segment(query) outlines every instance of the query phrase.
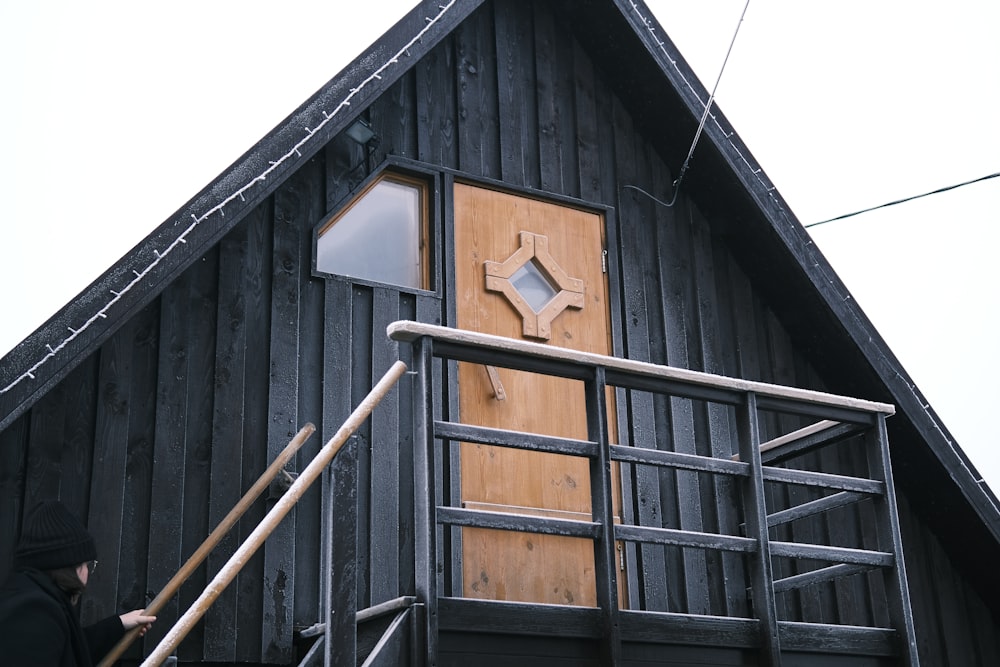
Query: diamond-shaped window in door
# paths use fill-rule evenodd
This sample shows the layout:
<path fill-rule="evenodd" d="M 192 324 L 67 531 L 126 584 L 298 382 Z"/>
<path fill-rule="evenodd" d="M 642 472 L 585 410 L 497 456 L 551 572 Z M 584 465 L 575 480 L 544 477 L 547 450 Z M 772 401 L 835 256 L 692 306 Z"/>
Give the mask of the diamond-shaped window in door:
<path fill-rule="evenodd" d="M 487 291 L 501 292 L 522 317 L 524 336 L 548 340 L 551 335 L 551 322 L 567 308 L 582 309 L 584 305 L 584 284 L 582 280 L 570 277 L 549 254 L 547 237 L 522 230 L 520 234 L 520 247 L 503 262 L 484 261 Z"/>

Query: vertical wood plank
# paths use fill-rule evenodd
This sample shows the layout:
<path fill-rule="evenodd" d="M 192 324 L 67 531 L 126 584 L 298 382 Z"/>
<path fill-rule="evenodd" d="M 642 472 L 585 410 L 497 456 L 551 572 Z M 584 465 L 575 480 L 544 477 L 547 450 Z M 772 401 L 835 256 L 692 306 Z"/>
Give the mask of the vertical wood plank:
<path fill-rule="evenodd" d="M 62 440 L 66 400 L 65 385 L 60 383 L 35 404 L 30 413 L 30 428 L 32 444 L 29 449 L 26 491 L 26 508 L 29 514 L 36 505 L 43 501 L 58 499 L 60 482 L 63 449 Z"/>
<path fill-rule="evenodd" d="M 186 445 L 184 478 L 186 492 L 184 498 L 181 562 L 186 562 L 215 527 L 209 524 L 208 509 L 212 492 L 211 463 L 215 376 L 214 378 L 218 305 L 218 250 L 214 248 L 189 268 L 189 307 L 186 317 L 188 344 L 188 369 L 187 404 L 185 410 Z M 188 610 L 206 586 L 205 568 L 201 566 L 179 590 L 180 609 Z M 201 660 L 204 638 L 204 624 L 198 623 L 177 651 L 179 659 Z"/>
<path fill-rule="evenodd" d="M 22 415 L 12 425 L 0 432 L 0 580 L 5 580 L 13 566 L 15 548 L 19 537 L 22 518 L 25 510 L 23 501 L 28 444 L 28 416 Z"/>
<path fill-rule="evenodd" d="M 704 220 L 696 216 L 685 198 L 680 208 L 688 219 L 691 230 L 691 251 L 695 291 L 697 328 L 700 340 L 698 366 L 706 372 L 725 375 L 725 365 L 720 318 L 721 304 L 717 301 L 718 285 L 713 257 L 712 238 Z M 713 572 L 722 574 L 713 577 L 711 613 L 719 615 L 747 616 L 746 592 L 747 582 L 740 554 L 716 551 L 706 554 Z M 740 523 L 738 481 L 729 475 L 714 475 L 704 490 L 713 497 L 705 500 L 704 506 L 714 511 L 713 529 L 721 534 L 738 535 Z M 708 445 L 703 454 L 722 459 L 729 458 L 737 447 L 735 413 L 730 407 L 708 402 L 701 413 L 703 433 Z"/>
<path fill-rule="evenodd" d="M 238 226 L 223 239 L 220 245 L 218 285 L 218 307 L 215 358 L 215 382 L 212 443 L 210 466 L 213 491 L 209 498 L 209 521 L 212 526 L 218 525 L 241 496 L 241 476 L 236 462 L 241 459 L 244 436 L 244 398 L 246 343 L 247 296 L 244 292 L 250 241 L 249 222 Z M 221 593 L 205 617 L 203 646 L 206 659 L 233 660 L 234 652 L 230 639 L 238 601 L 236 587 L 231 585 Z M 238 534 L 235 527 L 206 559 L 208 577 L 214 576 L 237 547 Z"/>
<path fill-rule="evenodd" d="M 399 481 L 400 477 L 399 451 L 398 389 L 394 388 L 381 402 L 370 418 L 371 428 L 370 524 L 371 566 L 373 575 L 371 581 L 371 605 L 394 599 L 403 593 L 399 590 L 399 559 L 400 549 L 398 528 L 400 513 Z M 373 292 L 371 352 L 372 377 L 380 377 L 396 359 L 395 345 L 385 335 L 387 325 L 399 318 L 398 297 L 395 291 L 387 288 L 375 288 Z"/>
<path fill-rule="evenodd" d="M 657 283 L 656 291 L 661 295 L 666 364 L 682 368 L 691 368 L 688 336 L 697 333 L 695 317 L 691 312 L 693 305 L 689 237 L 685 218 L 678 209 L 656 205 L 656 247 L 660 253 L 656 267 Z M 684 579 L 685 603 L 682 608 L 686 613 L 709 614 L 709 590 L 706 551 L 698 549 L 682 549 L 681 553 Z M 705 529 L 699 476 L 696 472 L 680 470 L 675 473 L 675 503 L 681 529 L 701 532 Z M 693 401 L 674 397 L 669 402 L 670 437 L 673 451 L 689 454 L 697 454 Z M 662 162 L 653 159 L 649 167 L 654 183 L 661 186 L 672 181 Z M 668 198 L 667 191 L 653 190 L 658 198 Z M 690 344 L 697 356 L 697 345 L 693 340 Z"/>
<path fill-rule="evenodd" d="M 320 213 L 313 202 L 313 194 L 320 192 L 320 170 L 317 162 L 312 160 L 284 184 L 274 195 L 273 249 L 272 253 L 269 346 L 270 363 L 268 397 L 267 460 L 273 460 L 298 429 L 300 337 L 300 307 L 303 263 L 308 263 L 310 258 L 304 255 L 300 235 L 312 229 L 312 220 L 318 221 Z M 296 511 L 277 526 L 264 548 L 263 632 L 261 650 L 267 661 L 284 662 L 291 658 L 294 601 Z M 281 493 L 279 487 L 273 485 L 268 504 L 276 502 Z M 386 133 L 394 126 L 390 123 L 381 128 Z"/>
<path fill-rule="evenodd" d="M 373 103 L 369 109 L 370 121 L 378 139 L 378 144 L 373 153 L 373 163 L 379 163 L 388 155 L 413 158 L 417 156 L 415 89 L 415 78 L 412 71 L 405 74 Z"/>
<path fill-rule="evenodd" d="M 577 159 L 576 170 L 578 178 L 575 189 L 581 199 L 597 203 L 610 201 L 602 196 L 601 184 L 602 174 L 602 148 L 607 148 L 602 144 L 599 128 L 598 94 L 596 76 L 593 64 L 581 44 L 573 39 L 572 44 L 573 81 L 575 98 L 574 104 L 576 132 L 574 139 L 577 149 Z M 602 89 L 601 95 L 606 98 L 606 94 Z"/>
<path fill-rule="evenodd" d="M 609 251 L 620 253 L 617 264 L 621 269 L 621 300 L 624 324 L 624 351 L 627 358 L 642 361 L 653 361 L 648 318 L 655 317 L 655 305 L 652 315 L 646 303 L 647 294 L 644 276 L 652 260 L 650 253 L 654 244 L 643 238 L 644 222 L 652 218 L 649 203 L 633 196 L 632 191 L 621 191 L 618 203 L 619 221 L 619 240 L 609 245 Z M 665 548 L 656 545 L 640 544 L 637 551 L 634 571 L 640 582 L 630 601 L 631 607 L 651 611 L 668 611 L 670 591 L 667 586 Z M 651 466 L 634 466 L 634 513 L 640 525 L 663 527 L 663 509 L 658 470 Z M 627 401 L 628 413 L 621 423 L 629 425 L 631 446 L 650 448 L 658 448 L 657 420 L 654 415 L 654 397 L 646 392 L 629 391 Z M 623 107 L 615 99 L 612 109 L 612 119 L 614 156 L 618 177 L 625 183 L 634 183 L 637 177 L 638 159 L 634 150 L 631 121 Z"/>
<path fill-rule="evenodd" d="M 424 56 L 414 69 L 415 83 L 415 97 L 417 108 L 417 148 L 419 160 L 449 168 L 458 167 L 457 148 L 458 144 L 454 102 L 456 94 L 455 90 L 453 37 L 444 38 L 431 52 Z"/>
<path fill-rule="evenodd" d="M 189 340 L 187 336 L 190 272 L 185 272 L 162 293 L 160 300 L 161 316 L 155 427 L 153 445 L 153 474 L 151 490 L 150 523 L 157 528 L 149 534 L 149 552 L 158 555 L 148 562 L 147 579 L 153 590 L 160 590 L 181 566 L 183 503 L 185 495 L 185 462 Z M 168 623 L 158 623 L 148 632 L 152 646 L 158 644 L 170 628 Z M 162 615 L 167 618 L 177 618 L 182 612 L 176 595 L 163 606 Z"/>
<path fill-rule="evenodd" d="M 91 594 L 83 598 L 81 615 L 85 618 L 101 618 L 100 612 L 112 613 L 109 609 L 95 607 L 98 600 L 108 600 L 112 606 L 120 603 L 119 584 L 126 575 L 121 566 L 126 469 L 128 453 L 129 398 L 129 385 L 132 369 L 131 337 L 134 330 L 134 323 L 129 323 L 104 344 L 96 356 L 98 360 L 97 376 L 98 402 L 95 423 L 94 471 L 91 487 L 90 507 L 101 507 L 100 513 L 95 513 L 88 528 L 97 543 L 103 545 L 100 559 L 113 575 L 97 577 L 89 585 Z"/>
<path fill-rule="evenodd" d="M 312 245 L 311 224 L 302 220 L 299 237 L 300 249 L 300 278 L 302 285 L 300 296 L 299 387 L 298 428 L 306 422 L 322 425 L 324 416 L 324 377 L 325 301 L 324 280 L 311 276 Z M 321 618 L 325 594 L 323 512 L 329 490 L 329 472 L 326 471 L 316 489 L 305 494 L 298 504 L 294 515 L 296 536 L 293 622 L 295 626 L 304 627 L 314 623 Z M 304 469 L 318 453 L 325 442 L 319 433 L 304 444 L 297 457 L 296 471 Z M 322 187 L 313 194 L 312 206 L 320 215 L 323 206 Z"/>
<path fill-rule="evenodd" d="M 537 158 L 538 134 L 537 109 L 534 73 L 534 54 L 530 37 L 533 33 L 530 8 L 523 4 L 506 0 L 498 0 L 495 4 L 495 18 L 499 116 L 503 121 L 500 128 L 501 168 L 502 181 L 515 186 L 539 187 L 539 163 Z"/>
<path fill-rule="evenodd" d="M 490 178 L 500 178 L 499 122 L 498 113 L 496 56 L 491 12 L 485 7 L 475 12 L 458 27 L 454 33 L 455 55 L 455 74 L 456 118 L 458 142 L 458 169 L 470 174 Z"/>
<path fill-rule="evenodd" d="M 397 411 L 397 450 L 399 511 L 397 520 L 399 545 L 398 558 L 399 576 L 398 585 L 401 594 L 412 594 L 416 586 L 414 533 L 415 529 L 414 502 L 414 450 L 415 428 L 414 401 L 414 381 L 412 373 L 408 373 L 401 378 L 395 387 L 394 405 Z M 432 321 L 440 318 L 440 300 L 431 297 L 401 293 L 399 297 L 398 319 L 418 321 L 427 316 L 425 309 L 429 307 L 436 309 L 437 315 L 430 315 Z M 384 330 L 382 336 L 390 345 L 387 360 L 390 365 L 397 360 L 403 361 L 412 371 L 412 347 L 389 340 Z M 380 366 L 376 368 L 388 368 L 388 366 Z"/>
<path fill-rule="evenodd" d="M 360 553 L 365 554 L 358 562 L 357 576 L 358 592 L 357 603 L 359 608 L 364 608 L 376 603 L 373 599 L 373 588 L 378 585 L 372 580 L 383 576 L 372 567 L 375 554 L 375 542 L 372 535 L 372 523 L 374 512 L 372 505 L 372 423 L 369 418 L 356 431 L 358 451 L 357 480 L 358 488 L 358 542 Z M 370 390 L 373 384 L 371 340 L 373 340 L 373 290 L 369 286 L 352 285 L 352 299 L 347 306 L 353 311 L 350 318 L 352 323 L 351 344 L 348 349 L 351 367 L 349 390 L 349 405 L 353 406 L 359 403 Z"/>
<path fill-rule="evenodd" d="M 924 665 L 946 665 L 938 615 L 941 609 L 935 603 L 934 582 L 937 576 L 939 564 L 936 560 L 940 547 L 935 539 L 920 522 L 905 499 L 900 499 L 899 506 L 903 543 L 907 560 L 907 571 L 910 579 L 913 616 L 919 657 Z"/>
<path fill-rule="evenodd" d="M 271 261 L 267 261 L 268 273 L 263 273 L 263 258 L 270 258 L 270 216 L 266 207 L 261 207 L 224 239 L 220 246 L 218 318 L 215 373 L 216 392 L 213 416 L 212 481 L 214 489 L 210 499 L 210 525 L 217 525 L 242 496 L 244 478 L 259 476 L 266 453 L 261 416 L 266 414 L 268 345 L 264 327 L 269 311 L 262 311 L 262 295 L 269 284 Z M 258 572 L 243 573 L 219 597 L 205 618 L 205 659 L 232 662 L 237 659 L 237 646 L 242 647 L 240 654 L 259 657 L 261 609 L 259 602 L 262 554 L 258 553 L 249 566 Z M 207 559 L 208 577 L 214 576 L 264 513 L 258 502 Z"/>
<path fill-rule="evenodd" d="M 325 537 L 329 556 L 327 600 L 326 664 L 332 667 L 357 667 L 357 630 L 355 619 L 357 604 L 356 568 L 359 555 L 357 538 L 358 516 L 356 511 L 338 511 L 356 509 L 358 492 L 357 474 L 357 439 L 352 437 L 338 454 L 332 464 L 329 506 L 334 509 L 329 521 L 329 530 Z"/>
<path fill-rule="evenodd" d="M 60 499 L 69 506 L 78 509 L 85 523 L 89 526 L 91 513 L 100 513 L 101 507 L 91 509 L 89 505 L 94 443 L 95 396 L 94 391 L 94 362 L 92 358 L 84 361 L 66 376 L 61 384 L 65 385 L 66 396 L 72 397 L 66 407 L 63 439 L 64 447 L 60 485 Z"/>
<path fill-rule="evenodd" d="M 123 398 L 128 402 L 126 439 L 127 449 L 124 485 L 124 500 L 121 526 L 130 526 L 133 530 L 121 530 L 119 569 L 119 609 L 142 608 L 151 598 L 147 574 L 150 557 L 149 537 L 155 525 L 151 523 L 151 495 L 155 431 L 156 395 L 158 385 L 160 313 L 159 303 L 155 301 L 134 318 L 134 327 L 126 331 L 128 337 L 123 343 L 131 356 L 129 377 L 126 383 L 128 392 Z M 141 648 L 137 643 L 129 653 L 134 655 L 141 654 Z"/>
<path fill-rule="evenodd" d="M 365 557 L 365 545 L 359 541 L 359 486 L 357 475 L 359 452 L 357 438 L 353 437 L 335 460 L 329 478 L 329 491 L 323 518 L 325 551 L 328 564 L 324 582 L 327 595 L 327 640 L 332 651 L 330 664 L 339 667 L 356 667 L 356 630 L 353 615 L 358 608 L 358 560 Z M 325 286 L 324 321 L 324 351 L 323 442 L 329 441 L 352 411 L 350 389 L 353 373 L 352 355 L 353 329 L 352 288 L 348 282 L 340 280 L 326 280 Z"/>
<path fill-rule="evenodd" d="M 248 487 L 268 465 L 269 414 L 271 315 L 273 293 L 272 282 L 274 227 L 273 197 L 261 205 L 250 219 L 250 251 L 247 256 L 248 261 L 247 280 L 243 287 L 247 305 L 244 404 L 243 446 L 240 491 Z M 261 550 L 251 559 L 236 581 L 239 601 L 236 643 L 236 660 L 248 662 L 260 660 L 266 636 L 264 611 L 266 550 Z M 262 519 L 268 508 L 266 503 L 256 503 L 238 524 L 240 543 L 248 536 Z"/>
<path fill-rule="evenodd" d="M 555 42 L 556 29 L 552 13 L 548 7 L 533 5 L 534 46 L 536 86 L 538 137 L 537 147 L 541 189 L 551 192 L 563 192 L 563 146 L 562 123 L 571 123 L 571 117 L 563 118 L 563 110 L 569 115 L 573 105 L 564 105 L 560 95 L 558 51 Z"/>

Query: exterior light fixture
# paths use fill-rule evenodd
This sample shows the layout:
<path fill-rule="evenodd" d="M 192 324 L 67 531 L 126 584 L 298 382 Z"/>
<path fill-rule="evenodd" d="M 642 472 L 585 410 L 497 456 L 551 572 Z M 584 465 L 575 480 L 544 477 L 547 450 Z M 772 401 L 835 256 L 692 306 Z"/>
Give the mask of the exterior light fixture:
<path fill-rule="evenodd" d="M 367 122 L 359 118 L 352 123 L 344 132 L 348 137 L 361 146 L 365 146 L 376 137 L 375 133 Z"/>

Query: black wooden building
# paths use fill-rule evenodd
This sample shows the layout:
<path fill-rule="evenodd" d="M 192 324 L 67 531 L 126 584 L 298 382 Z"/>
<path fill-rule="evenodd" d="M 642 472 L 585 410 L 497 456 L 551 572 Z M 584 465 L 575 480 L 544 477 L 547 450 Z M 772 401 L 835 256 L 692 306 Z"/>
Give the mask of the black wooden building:
<path fill-rule="evenodd" d="M 709 96 L 640 0 L 426 0 L 0 363 L 0 578 L 8 573 L 23 516 L 38 501 L 59 497 L 77 510 L 99 542 L 101 566 L 83 603 L 85 619 L 147 604 L 305 422 L 319 426 L 288 471 L 300 472 L 396 359 L 411 368 L 176 651 L 180 664 L 295 664 L 328 654 L 331 664 L 480 665 L 1000 665 L 1000 514 L 993 496 L 718 109 L 713 109 L 679 193 L 673 187 Z M 127 661 L 141 662 L 284 491 L 276 482 L 181 590 Z"/>

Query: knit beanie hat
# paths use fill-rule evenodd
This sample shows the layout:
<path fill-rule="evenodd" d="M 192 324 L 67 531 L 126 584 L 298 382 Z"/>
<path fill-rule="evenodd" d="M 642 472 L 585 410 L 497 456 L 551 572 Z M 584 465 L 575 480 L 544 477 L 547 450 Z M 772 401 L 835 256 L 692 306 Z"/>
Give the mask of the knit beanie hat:
<path fill-rule="evenodd" d="M 73 516 L 67 507 L 58 501 L 45 501 L 34 509 L 25 521 L 15 555 L 15 565 L 32 567 L 43 571 L 78 565 L 96 559 L 96 548 L 93 538 L 79 520 Z"/>

